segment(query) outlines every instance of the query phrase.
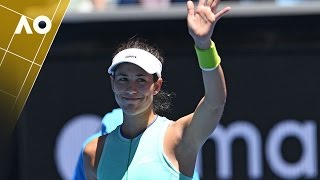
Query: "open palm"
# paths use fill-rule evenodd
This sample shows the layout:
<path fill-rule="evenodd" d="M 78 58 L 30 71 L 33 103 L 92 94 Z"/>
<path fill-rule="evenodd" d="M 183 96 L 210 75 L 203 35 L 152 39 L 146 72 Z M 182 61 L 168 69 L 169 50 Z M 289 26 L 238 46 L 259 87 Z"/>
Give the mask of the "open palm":
<path fill-rule="evenodd" d="M 216 13 L 217 8 L 219 4 L 220 0 L 199 0 L 198 6 L 196 8 L 194 4 L 191 0 L 189 0 L 187 3 L 188 14 L 187 19 L 189 32 L 190 34 L 193 38 L 195 42 L 204 43 L 208 41 L 210 41 L 213 31 L 215 25 L 218 20 L 231 9 L 230 7 L 226 7 L 218 12 Z"/>

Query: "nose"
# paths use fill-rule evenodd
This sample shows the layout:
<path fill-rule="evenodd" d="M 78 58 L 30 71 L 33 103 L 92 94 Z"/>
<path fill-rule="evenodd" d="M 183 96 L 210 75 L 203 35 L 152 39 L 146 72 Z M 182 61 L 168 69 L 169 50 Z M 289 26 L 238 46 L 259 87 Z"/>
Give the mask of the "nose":
<path fill-rule="evenodd" d="M 131 82 L 133 81 L 129 82 L 127 88 L 126 87 L 126 92 L 129 94 L 136 94 L 137 92 L 137 90 L 135 82 Z"/>

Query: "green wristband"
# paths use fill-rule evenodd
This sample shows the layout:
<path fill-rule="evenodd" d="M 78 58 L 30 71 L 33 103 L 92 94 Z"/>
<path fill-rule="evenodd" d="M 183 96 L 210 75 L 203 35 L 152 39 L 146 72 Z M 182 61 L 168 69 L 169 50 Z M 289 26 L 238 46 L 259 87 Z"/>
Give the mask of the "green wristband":
<path fill-rule="evenodd" d="M 197 55 L 200 68 L 205 71 L 210 71 L 216 69 L 220 64 L 221 60 L 220 56 L 219 56 L 214 43 L 215 42 L 211 41 L 211 45 L 209 49 L 204 50 L 200 49 L 199 48 L 195 46 L 196 53 Z"/>

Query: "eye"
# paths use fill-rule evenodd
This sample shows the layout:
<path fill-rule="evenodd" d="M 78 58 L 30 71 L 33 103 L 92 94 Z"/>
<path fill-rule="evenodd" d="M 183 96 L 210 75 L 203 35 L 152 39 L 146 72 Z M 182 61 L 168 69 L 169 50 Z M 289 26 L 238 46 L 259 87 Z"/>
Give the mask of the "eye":
<path fill-rule="evenodd" d="M 115 80 L 120 81 L 128 81 L 128 79 L 124 77 L 119 77 Z"/>
<path fill-rule="evenodd" d="M 137 81 L 140 82 L 146 82 L 146 80 L 142 78 L 138 78 Z"/>

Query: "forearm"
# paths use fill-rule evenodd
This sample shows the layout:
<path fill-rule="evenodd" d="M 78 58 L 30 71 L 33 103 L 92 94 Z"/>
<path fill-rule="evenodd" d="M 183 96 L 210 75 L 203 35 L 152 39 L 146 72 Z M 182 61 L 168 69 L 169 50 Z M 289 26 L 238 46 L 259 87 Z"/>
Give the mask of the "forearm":
<path fill-rule="evenodd" d="M 203 46 L 199 47 L 199 42 L 195 41 L 195 48 L 200 68 L 202 69 L 202 73 L 205 92 L 205 98 L 206 104 L 207 104 L 214 107 L 219 106 L 223 106 L 226 100 L 226 88 L 223 71 L 221 66 L 220 65 L 221 60 L 219 56 L 214 43 L 210 41 L 210 38 L 209 40 L 210 44 L 209 46 L 207 42 L 205 46 Z"/>
<path fill-rule="evenodd" d="M 200 101 L 189 124 L 187 125 L 189 130 L 194 133 L 190 133 L 193 138 L 190 139 L 195 138 L 196 148 L 202 147 L 202 145 L 218 124 L 224 109 L 224 107 L 226 100 L 226 87 L 223 72 L 221 66 L 218 64 L 214 69 L 210 70 L 202 70 L 203 80 L 205 93 L 204 91 L 204 97 Z"/>
<path fill-rule="evenodd" d="M 206 71 L 202 70 L 203 80 L 205 93 L 205 97 L 204 99 L 207 103 L 209 105 L 213 107 L 217 107 L 224 106 L 226 99 L 227 94 L 224 76 L 223 71 L 220 65 L 217 68 L 211 71 Z"/>

